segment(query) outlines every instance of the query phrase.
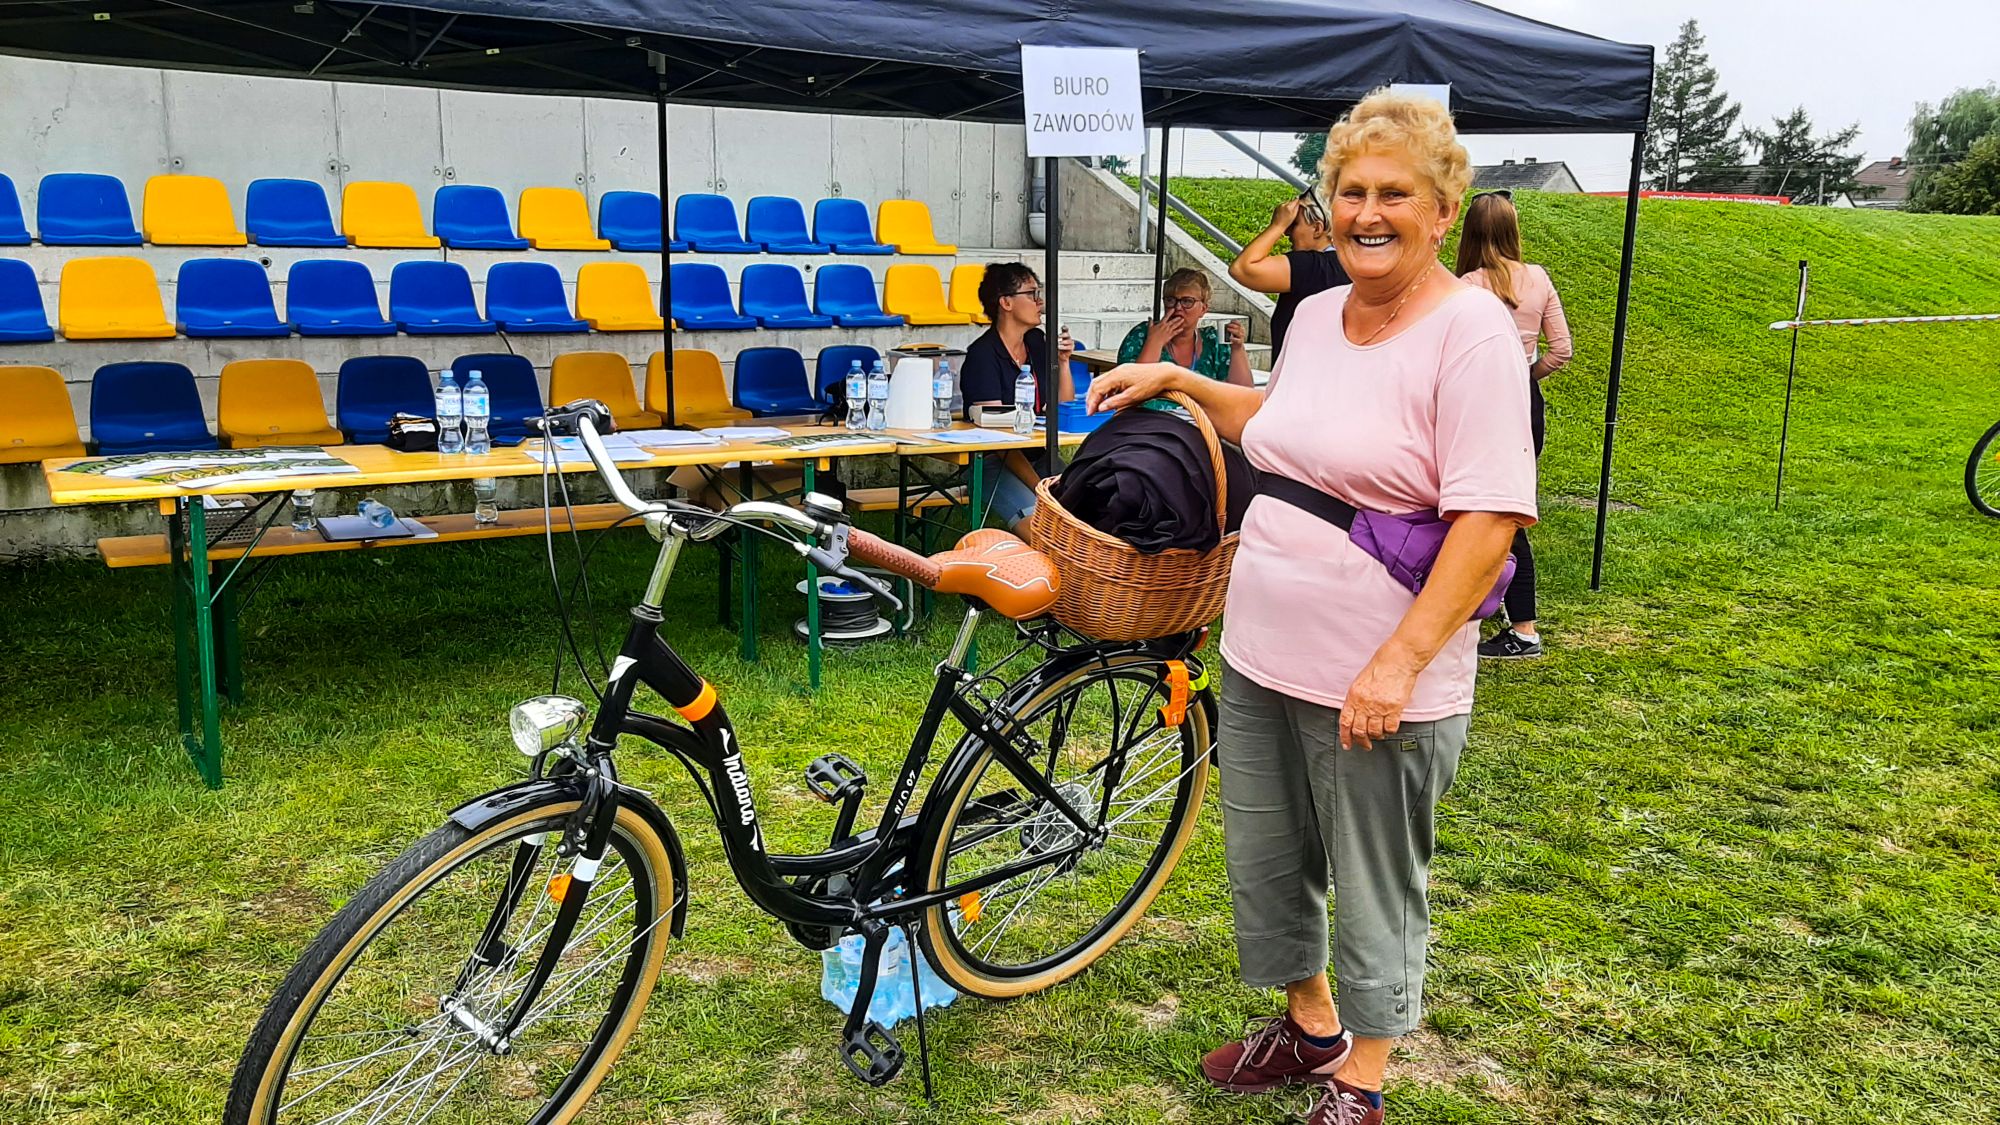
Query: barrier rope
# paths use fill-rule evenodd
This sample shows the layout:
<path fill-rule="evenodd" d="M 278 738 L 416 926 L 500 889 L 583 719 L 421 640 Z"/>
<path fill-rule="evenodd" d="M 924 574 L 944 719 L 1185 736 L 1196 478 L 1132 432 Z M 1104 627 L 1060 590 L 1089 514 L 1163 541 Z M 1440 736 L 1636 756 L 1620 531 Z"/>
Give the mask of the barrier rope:
<path fill-rule="evenodd" d="M 1788 330 L 1805 327 L 1832 326 L 1857 326 L 1885 324 L 1934 323 L 1985 321 L 2000 321 L 2000 313 L 1926 316 L 1793 320 L 1775 322 L 1769 325 L 1770 330 Z"/>

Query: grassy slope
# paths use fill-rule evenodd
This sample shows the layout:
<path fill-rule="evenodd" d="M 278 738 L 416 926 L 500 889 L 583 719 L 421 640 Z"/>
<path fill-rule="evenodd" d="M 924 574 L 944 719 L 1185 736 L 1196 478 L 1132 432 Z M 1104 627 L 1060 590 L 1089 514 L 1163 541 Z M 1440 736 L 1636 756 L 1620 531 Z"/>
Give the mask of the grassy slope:
<path fill-rule="evenodd" d="M 1548 385 L 1552 414 L 1539 539 L 1551 657 L 1485 673 L 1471 754 L 1443 814 L 1429 1027 L 1410 1044 L 1391 1090 L 1398 1121 L 1981 1121 L 2000 1097 L 2000 678 L 2000 526 L 1971 515 L 1957 483 L 1967 447 L 2000 412 L 1991 326 L 1827 331 L 1804 340 L 1786 507 L 1769 508 L 1786 339 L 1762 326 L 1788 313 L 1799 257 L 1815 263 L 1814 312 L 1835 315 L 2000 310 L 2000 222 L 1662 203 L 1643 208 L 1616 496 L 1607 591 L 1585 592 L 1591 513 L 1569 502 L 1594 489 L 1620 208 L 1614 200 L 1532 196 L 1522 201 L 1530 253 L 1556 275 L 1578 334 L 1578 361 Z M 545 686 L 548 617 L 530 544 L 303 560 L 276 573 L 249 621 L 253 704 L 228 717 L 231 787 L 206 794 L 173 750 L 163 578 L 73 564 L 0 574 L 10 673 L 0 687 L 0 1121 L 177 1122 L 215 1116 L 235 1054 L 269 989 L 332 906 L 459 798 L 516 772 L 499 717 L 508 703 Z M 742 902 L 673 767 L 633 755 L 630 780 L 663 793 L 694 852 L 691 928 L 598 1121 L 1279 1121 L 1300 1099 L 1219 1097 L 1202 1089 L 1193 1058 L 1270 1002 L 1236 983 L 1214 805 L 1180 873 L 1136 935 L 1077 983 L 1010 1006 L 962 1002 L 939 1021 L 940 1107 L 923 1108 L 913 1079 L 876 1093 L 851 1084 L 832 1053 L 836 1016 L 816 996 L 817 963 Z M 709 611 L 712 559 L 689 552 L 684 637 L 741 722 L 776 847 L 808 847 L 830 822 L 795 781 L 806 759 L 839 748 L 886 775 L 943 639 L 840 658 L 821 697 L 806 697 L 773 613 L 765 665 L 741 666 Z M 597 574 L 604 621 L 644 577 L 644 543 L 630 535 L 603 550 Z"/>

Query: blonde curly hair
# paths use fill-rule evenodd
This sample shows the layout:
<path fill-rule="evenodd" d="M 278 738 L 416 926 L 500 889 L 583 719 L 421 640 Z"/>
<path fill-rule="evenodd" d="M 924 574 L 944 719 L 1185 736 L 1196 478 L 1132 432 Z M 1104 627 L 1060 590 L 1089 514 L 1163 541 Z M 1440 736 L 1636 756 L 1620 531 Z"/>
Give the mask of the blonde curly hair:
<path fill-rule="evenodd" d="M 1438 195 L 1441 202 L 1461 199 L 1471 184 L 1472 171 L 1467 150 L 1459 143 L 1451 115 L 1444 105 L 1427 96 L 1398 93 L 1382 87 L 1366 96 L 1330 128 L 1320 166 L 1323 194 L 1333 199 L 1340 167 L 1370 150 L 1405 155 Z"/>

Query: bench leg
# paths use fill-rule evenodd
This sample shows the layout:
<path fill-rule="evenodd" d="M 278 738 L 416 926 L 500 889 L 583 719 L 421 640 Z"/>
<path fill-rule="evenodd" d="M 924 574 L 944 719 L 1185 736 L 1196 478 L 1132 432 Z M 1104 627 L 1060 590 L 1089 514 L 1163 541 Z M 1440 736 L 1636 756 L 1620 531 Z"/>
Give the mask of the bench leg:
<path fill-rule="evenodd" d="M 219 728 L 218 670 L 214 608 L 211 596 L 205 506 L 197 496 L 191 503 L 183 499 L 179 505 L 187 521 L 187 590 L 191 611 L 190 632 L 194 648 L 193 679 L 200 700 L 189 702 L 200 729 L 183 728 L 184 744 L 196 763 L 205 784 L 212 788 L 221 788 L 222 747 Z"/>
<path fill-rule="evenodd" d="M 216 611 L 214 616 L 215 648 L 218 660 L 217 688 L 223 698 L 239 706 L 245 701 L 243 663 L 237 583 L 232 579 L 215 588 L 214 597 Z"/>

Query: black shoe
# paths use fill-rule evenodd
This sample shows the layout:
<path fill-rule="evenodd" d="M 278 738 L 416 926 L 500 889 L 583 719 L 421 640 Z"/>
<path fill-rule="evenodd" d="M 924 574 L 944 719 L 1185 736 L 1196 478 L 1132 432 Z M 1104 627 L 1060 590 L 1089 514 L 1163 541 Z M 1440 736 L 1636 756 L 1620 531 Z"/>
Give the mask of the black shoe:
<path fill-rule="evenodd" d="M 1538 635 L 1533 638 L 1522 637 L 1510 628 L 1506 628 L 1489 640 L 1480 643 L 1477 650 L 1479 658 L 1502 659 L 1523 659 L 1538 658 L 1543 655 L 1543 648 Z"/>

